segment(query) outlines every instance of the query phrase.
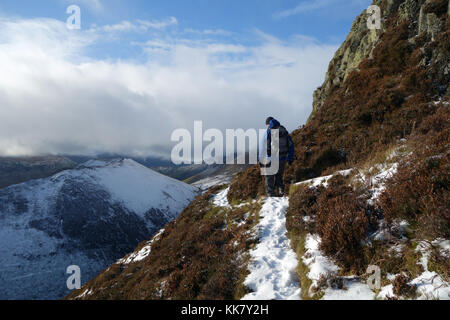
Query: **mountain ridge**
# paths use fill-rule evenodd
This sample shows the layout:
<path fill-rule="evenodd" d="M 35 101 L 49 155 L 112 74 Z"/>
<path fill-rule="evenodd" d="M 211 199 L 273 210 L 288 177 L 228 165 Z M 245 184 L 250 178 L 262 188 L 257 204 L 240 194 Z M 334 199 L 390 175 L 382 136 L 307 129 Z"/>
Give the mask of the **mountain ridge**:
<path fill-rule="evenodd" d="M 0 189 L 3 188 L 30 180 L 48 177 L 58 172 L 65 170 L 75 168 L 76 163 L 64 157 L 56 156 L 43 156 L 39 157 L 0 157 Z"/>

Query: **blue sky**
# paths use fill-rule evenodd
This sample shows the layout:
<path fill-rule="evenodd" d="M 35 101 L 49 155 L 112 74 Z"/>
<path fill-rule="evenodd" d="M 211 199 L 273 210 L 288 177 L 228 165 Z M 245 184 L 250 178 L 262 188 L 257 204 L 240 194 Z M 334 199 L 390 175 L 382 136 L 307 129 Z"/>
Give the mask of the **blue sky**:
<path fill-rule="evenodd" d="M 189 31 L 220 30 L 229 33 L 227 37 L 223 36 L 229 43 L 251 44 L 258 40 L 252 32 L 256 29 L 283 40 L 289 40 L 292 36 L 299 35 L 311 37 L 323 43 L 341 43 L 345 38 L 355 17 L 368 7 L 371 1 L 365 0 L 217 0 L 166 0 L 162 1 L 136 0 L 125 1 L 121 0 L 47 0 L 43 1 L 27 0 L 1 0 L 0 5 L 0 14 L 4 16 L 15 16 L 26 18 L 48 17 L 65 21 L 68 16 L 65 11 L 68 5 L 73 4 L 80 6 L 82 13 L 82 26 L 84 30 L 96 25 L 114 25 L 124 21 L 132 22 L 138 20 L 159 21 L 173 17 L 177 18 L 177 24 L 170 29 L 171 34 L 183 34 L 187 37 L 194 37 L 199 35 Z M 122 55 L 123 49 L 118 52 L 109 47 L 109 51 L 102 53 L 110 56 L 131 57 L 138 52 L 130 50 Z M 142 40 L 150 38 L 151 34 L 144 33 L 137 35 L 127 35 L 126 41 Z M 123 42 L 119 44 L 123 47 Z"/>
<path fill-rule="evenodd" d="M 355 16 L 368 7 L 371 1 L 363 0 L 223 0 L 166 0 L 162 1 L 136 0 L 125 1 L 121 0 L 47 0 L 43 1 L 27 0 L 2 0 L 0 7 L 2 13 L 8 15 L 18 15 L 25 18 L 42 17 L 49 17 L 59 19 L 65 19 L 65 8 L 70 4 L 77 4 L 82 8 L 87 24 L 110 24 L 121 20 L 144 19 L 159 19 L 171 16 L 177 17 L 184 27 L 193 28 L 221 28 L 236 32 L 241 32 L 256 27 L 280 37 L 288 36 L 294 33 L 310 34 L 323 40 L 330 34 L 334 36 L 344 36 L 348 30 Z"/>
<path fill-rule="evenodd" d="M 322 84 L 329 62 L 349 31 L 353 21 L 372 2 L 364 0 L 245 0 L 166 0 L 162 1 L 124 0 L 1 0 L 0 5 L 0 74 L 9 74 L 0 80 L 0 155 L 120 153 L 134 155 L 167 156 L 171 148 L 170 133 L 179 128 L 192 129 L 195 120 L 203 120 L 205 128 L 230 129 L 263 127 L 267 116 L 276 116 L 290 131 L 305 123 L 311 111 L 313 91 Z M 66 8 L 73 3 L 81 7 L 81 30 L 68 30 Z"/>

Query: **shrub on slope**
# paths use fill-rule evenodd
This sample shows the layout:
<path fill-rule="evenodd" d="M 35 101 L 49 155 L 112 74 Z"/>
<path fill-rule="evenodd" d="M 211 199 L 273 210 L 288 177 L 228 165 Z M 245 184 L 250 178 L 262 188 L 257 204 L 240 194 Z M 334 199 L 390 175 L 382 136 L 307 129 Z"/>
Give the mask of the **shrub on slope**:
<path fill-rule="evenodd" d="M 450 114 L 447 106 L 441 106 L 437 112 L 426 119 L 417 131 L 417 135 L 413 136 L 412 142 L 415 147 L 410 156 L 403 161 L 396 174 L 387 183 L 387 188 L 380 198 L 379 205 L 383 209 L 386 219 L 390 223 L 397 219 L 405 219 L 416 228 L 417 236 L 427 239 L 450 238 L 450 196 L 449 192 L 450 182 L 450 153 L 449 149 L 450 141 L 450 129 L 448 121 Z"/>

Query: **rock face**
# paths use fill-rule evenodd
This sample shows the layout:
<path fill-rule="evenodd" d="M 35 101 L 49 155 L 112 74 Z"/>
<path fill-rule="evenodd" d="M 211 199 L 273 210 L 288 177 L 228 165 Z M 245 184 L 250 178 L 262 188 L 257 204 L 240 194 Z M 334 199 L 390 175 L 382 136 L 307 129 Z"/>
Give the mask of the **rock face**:
<path fill-rule="evenodd" d="M 111 162 L 91 161 L 72 170 L 64 171 L 49 178 L 32 181 L 0 190 L 0 263 L 2 270 L 0 274 L 0 299 L 56 299 L 68 294 L 66 268 L 72 264 L 81 267 L 81 279 L 83 283 L 89 280 L 115 261 L 134 249 L 140 242 L 150 237 L 178 215 L 195 197 L 194 189 L 188 185 L 157 173 L 131 160 L 116 160 Z"/>
<path fill-rule="evenodd" d="M 350 32 L 342 45 L 338 50 L 330 64 L 325 80 L 322 86 L 317 89 L 314 94 L 313 109 L 312 118 L 315 112 L 321 108 L 326 99 L 335 88 L 341 86 L 353 70 L 357 70 L 360 63 L 366 58 L 370 58 L 375 47 L 379 44 L 380 38 L 384 32 L 384 23 L 388 19 L 396 18 L 398 25 L 404 21 L 409 21 L 409 37 L 412 42 L 416 36 L 425 33 L 431 36 L 431 40 L 435 41 L 436 35 L 443 31 L 445 27 L 445 21 L 438 17 L 435 12 L 430 12 L 443 1 L 427 0 L 375 0 L 372 5 L 378 5 L 381 9 L 381 30 L 368 30 L 367 23 L 369 16 L 365 10 L 354 22 Z M 448 65 L 444 68 L 444 72 L 448 72 Z M 450 3 L 447 9 L 450 16 Z M 434 51 L 433 55 L 438 54 Z"/>
<path fill-rule="evenodd" d="M 354 21 L 354 22 L 350 32 L 345 41 L 335 54 L 333 59 L 326 74 L 325 83 L 314 92 L 313 101 L 313 113 L 319 109 L 323 104 L 330 91 L 333 87 L 341 85 L 345 80 L 350 72 L 357 68 L 361 61 L 366 58 L 369 57 L 379 37 L 380 30 L 368 30 L 367 25 L 368 14 L 364 13 Z"/>

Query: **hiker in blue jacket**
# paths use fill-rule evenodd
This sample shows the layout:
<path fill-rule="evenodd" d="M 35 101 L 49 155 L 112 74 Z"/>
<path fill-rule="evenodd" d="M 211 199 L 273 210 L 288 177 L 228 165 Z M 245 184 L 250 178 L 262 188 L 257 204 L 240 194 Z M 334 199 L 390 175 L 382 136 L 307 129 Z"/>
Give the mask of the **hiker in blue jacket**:
<path fill-rule="evenodd" d="M 278 159 L 272 159 L 272 135 L 274 130 L 278 130 L 279 136 L 279 169 L 277 173 L 272 175 L 265 175 L 265 181 L 267 196 L 272 197 L 277 196 L 276 192 L 278 192 L 278 196 L 281 197 L 285 195 L 285 188 L 283 180 L 283 176 L 286 164 L 292 165 L 294 158 L 294 144 L 291 137 L 285 127 L 280 124 L 277 120 L 270 116 L 266 121 L 268 128 L 266 133 L 262 138 L 260 143 L 259 162 L 261 167 L 270 167 L 272 162 Z"/>

